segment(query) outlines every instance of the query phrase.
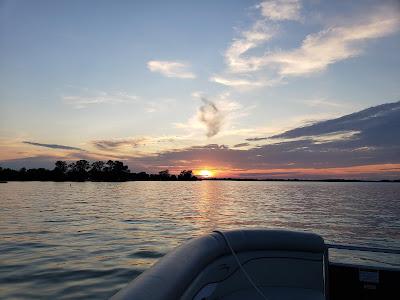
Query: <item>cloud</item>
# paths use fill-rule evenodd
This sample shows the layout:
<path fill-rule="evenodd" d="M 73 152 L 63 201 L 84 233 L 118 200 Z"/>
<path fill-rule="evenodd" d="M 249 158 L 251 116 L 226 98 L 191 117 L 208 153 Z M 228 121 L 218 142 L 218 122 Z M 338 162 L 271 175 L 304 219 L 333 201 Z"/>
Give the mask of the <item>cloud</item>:
<path fill-rule="evenodd" d="M 250 76 L 249 72 L 258 71 L 260 62 L 258 57 L 244 57 L 244 54 L 251 50 L 261 46 L 275 36 L 277 32 L 277 27 L 268 23 L 264 20 L 257 20 L 250 29 L 240 33 L 240 37 L 235 39 L 225 52 L 224 56 L 225 62 L 228 68 L 226 74 L 212 76 L 209 80 L 217 83 L 239 89 L 246 89 L 257 88 L 265 86 L 271 86 L 276 84 L 276 79 L 272 80 Z M 239 75 L 247 72 L 247 76 L 244 77 Z"/>
<path fill-rule="evenodd" d="M 400 132 L 392 130 L 395 128 L 400 128 L 400 102 L 393 103 L 389 103 L 373 107 L 335 119 L 323 121 L 310 125 L 289 130 L 281 134 L 275 135 L 270 138 L 279 139 L 290 139 L 311 136 L 318 136 L 340 132 L 360 132 L 356 137 L 367 140 L 375 145 L 392 145 L 397 142 L 392 140 L 400 140 Z"/>
<path fill-rule="evenodd" d="M 27 168 L 44 168 L 51 169 L 54 167 L 54 163 L 55 161 L 63 159 L 63 157 L 42 155 L 37 155 L 39 156 L 34 156 L 22 158 L 13 159 L 1 160 L 0 163 L 2 167 L 6 167 L 14 169 Z"/>
<path fill-rule="evenodd" d="M 253 138 L 246 138 L 246 141 L 257 141 L 268 140 L 268 137 L 257 137 Z"/>
<path fill-rule="evenodd" d="M 358 56 L 362 54 L 364 42 L 368 40 L 383 37 L 393 33 L 398 30 L 400 23 L 398 14 L 388 11 L 386 12 L 373 13 L 357 24 L 345 26 L 334 26 L 323 30 L 317 33 L 307 35 L 299 48 L 292 50 L 273 53 L 260 57 L 258 67 L 267 66 L 276 67 L 280 75 L 286 76 L 303 75 L 318 72 L 326 69 L 329 65 L 349 58 Z"/>
<path fill-rule="evenodd" d="M 177 150 L 164 151 L 153 157 L 142 157 L 131 161 L 156 167 L 161 166 L 191 168 L 204 165 L 208 165 L 221 170 L 225 170 L 231 174 L 240 174 L 252 171 L 260 176 L 267 174 L 287 172 L 291 176 L 301 177 L 314 176 L 325 177 L 329 175 L 361 177 L 363 173 L 376 177 L 382 172 L 376 167 L 382 164 L 387 176 L 400 176 L 398 168 L 400 164 L 400 132 L 396 129 L 400 127 L 400 102 L 374 107 L 349 115 L 327 121 L 322 121 L 312 125 L 293 129 L 269 138 L 270 143 L 246 149 L 233 149 L 223 145 L 212 144 L 203 146 L 195 146 Z M 267 138 L 253 138 L 247 140 L 256 141 L 264 140 Z M 390 170 L 388 166 L 396 164 L 394 169 Z M 240 148 L 238 143 L 235 148 Z M 328 173 L 327 169 L 332 169 Z"/>
<path fill-rule="evenodd" d="M 147 140 L 145 139 L 147 138 L 128 138 L 126 139 L 116 139 L 102 140 L 98 140 L 92 141 L 92 145 L 101 150 L 114 150 L 120 147 L 124 146 L 128 146 L 134 148 L 138 147 L 140 145 Z"/>
<path fill-rule="evenodd" d="M 322 107 L 341 108 L 346 106 L 346 105 L 332 101 L 321 98 L 313 98 L 315 99 L 310 99 L 302 101 L 299 101 L 302 103 L 310 107 Z"/>
<path fill-rule="evenodd" d="M 83 93 L 80 95 L 66 95 L 62 97 L 63 101 L 67 104 L 71 105 L 75 108 L 80 109 L 85 108 L 91 105 L 104 104 L 115 104 L 135 102 L 139 98 L 134 95 L 130 95 L 124 92 L 116 92 L 112 93 L 101 91 L 92 91 L 87 89 L 83 89 Z"/>
<path fill-rule="evenodd" d="M 172 98 L 160 98 L 153 101 L 148 101 L 146 104 L 146 109 L 145 109 L 147 113 L 153 113 L 163 111 L 170 110 L 174 109 L 177 103 L 177 100 Z"/>
<path fill-rule="evenodd" d="M 31 145 L 43 147 L 55 149 L 70 150 L 71 150 L 86 151 L 82 149 L 81 148 L 68 146 L 55 144 L 46 144 L 34 142 L 28 141 L 23 141 L 22 143 Z"/>
<path fill-rule="evenodd" d="M 122 154 L 119 159 L 123 160 L 134 170 L 156 171 L 168 168 L 173 172 L 185 169 L 194 169 L 209 166 L 217 170 L 219 175 L 259 177 L 272 176 L 278 177 L 321 178 L 341 177 L 346 178 L 387 178 L 398 179 L 400 175 L 400 112 L 400 102 L 387 103 L 337 118 L 320 122 L 286 131 L 280 134 L 269 137 L 269 143 L 252 147 L 239 144 L 232 148 L 225 145 L 214 144 L 193 146 L 176 149 L 165 150 L 150 154 L 132 155 Z M 54 160 L 89 159 L 103 159 L 106 155 L 84 152 L 70 152 L 66 155 L 52 156 L 47 159 L 43 156 L 4 161 L 1 162 L 2 166 L 21 166 L 21 160 L 28 166 L 30 162 L 35 161 L 43 163 L 50 159 Z M 58 145 L 28 142 L 26 143 L 47 147 L 61 149 L 80 148 Z M 117 147 L 130 139 L 121 139 L 114 143 L 105 143 L 106 146 Z M 260 141 L 267 138 L 251 138 L 251 141 Z M 130 140 L 130 144 L 134 144 L 134 140 Z"/>
<path fill-rule="evenodd" d="M 327 169 L 361 167 L 374 165 L 389 165 L 396 168 L 400 167 L 399 155 L 400 145 L 389 147 L 374 147 L 358 148 L 366 142 L 362 140 L 356 140 L 356 144 L 353 140 L 337 141 L 320 144 L 307 139 L 266 145 L 244 150 L 238 149 L 232 149 L 223 145 L 210 145 L 190 147 L 185 149 L 166 151 L 155 156 L 139 157 L 129 160 L 129 164 L 145 166 L 152 169 L 167 168 L 173 170 L 177 168 L 200 168 L 205 165 L 210 166 L 219 172 L 235 176 L 252 171 L 258 175 L 252 177 L 261 177 L 265 174 L 272 174 L 278 172 L 286 172 L 290 175 L 284 177 L 295 176 L 301 178 L 307 177 L 310 172 L 321 177 L 331 176 Z M 387 166 L 384 169 L 393 176 L 400 176 L 399 169 L 387 170 Z M 368 171 L 377 178 L 381 172 L 377 169 L 372 168 Z M 363 172 L 359 172 L 353 176 L 360 178 Z M 341 177 L 347 174 L 339 172 L 335 175 Z"/>
<path fill-rule="evenodd" d="M 149 155 L 173 149 L 178 149 L 185 148 L 199 141 L 197 139 L 193 139 L 191 135 L 170 135 L 150 136 L 128 137 L 120 138 L 98 139 L 90 141 L 89 142 L 93 147 L 100 151 L 99 155 L 107 156 L 112 155 L 119 157 L 119 159 L 123 159 L 127 157 Z"/>
<path fill-rule="evenodd" d="M 188 70 L 190 66 L 186 63 L 177 61 L 162 61 L 152 60 L 147 63 L 147 65 L 148 69 L 152 72 L 157 72 L 167 77 L 176 78 L 188 79 L 192 79 L 196 78 L 195 74 Z"/>
<path fill-rule="evenodd" d="M 397 138 L 400 139 L 400 133 L 392 129 L 400 127 L 400 102 L 394 102 L 380 105 L 362 110 L 358 112 L 343 116 L 338 118 L 320 121 L 316 122 L 289 130 L 282 133 L 267 137 L 261 137 L 247 138 L 246 141 L 253 142 L 268 140 L 270 143 L 290 141 L 309 140 L 316 144 L 334 142 L 341 142 L 345 141 L 354 144 L 358 150 L 364 147 L 370 148 L 397 144 Z"/>
<path fill-rule="evenodd" d="M 240 144 L 236 144 L 232 147 L 236 148 L 245 147 L 250 145 L 250 143 L 238 143 Z"/>
<path fill-rule="evenodd" d="M 371 40 L 384 37 L 394 33 L 400 29 L 400 20 L 397 7 L 393 7 L 389 3 L 375 7 L 371 6 L 369 10 L 362 14 L 354 12 L 351 18 L 335 18 L 336 23 L 322 26 L 319 31 L 307 34 L 298 47 L 290 49 L 276 49 L 270 50 L 268 42 L 281 32 L 279 22 L 287 20 L 300 21 L 301 2 L 293 0 L 280 0 L 276 1 L 266 1 L 257 6 L 260 10 L 261 16 L 248 31 L 242 31 L 238 38 L 234 39 L 224 54 L 227 69 L 221 74 L 217 74 L 211 77 L 210 81 L 240 89 L 273 86 L 284 82 L 285 78 L 296 76 L 304 76 L 323 71 L 331 65 L 341 61 L 363 55 L 366 43 Z"/>
<path fill-rule="evenodd" d="M 211 137 L 216 135 L 220 131 L 224 118 L 224 117 L 220 111 L 214 103 L 210 101 L 203 97 L 201 99 L 203 103 L 203 104 L 199 109 L 199 120 L 205 125 L 207 129 L 207 134 L 206 132 L 207 137 Z"/>
<path fill-rule="evenodd" d="M 232 99 L 231 98 L 231 92 L 224 92 L 209 98 L 205 97 L 203 92 L 197 91 L 192 93 L 192 97 L 202 102 L 196 113 L 189 118 L 186 122 L 177 122 L 173 123 L 176 128 L 185 129 L 192 138 L 196 136 L 197 143 L 199 138 L 198 134 L 206 128 L 206 137 L 211 137 L 219 134 L 221 138 L 222 135 L 229 132 L 229 128 L 233 126 L 236 119 L 247 116 L 251 110 L 255 108 L 254 104 L 245 108 L 238 102 Z M 222 129 L 225 129 L 222 133 Z"/>
<path fill-rule="evenodd" d="M 235 73 L 241 73 L 250 71 L 254 71 L 258 69 L 259 61 L 258 57 L 242 57 L 243 54 L 250 50 L 260 46 L 264 43 L 269 40 L 275 35 L 276 31 L 272 26 L 270 27 L 263 21 L 257 21 L 249 31 L 242 32 L 241 37 L 237 39 L 235 39 L 225 53 L 225 60 L 230 72 Z"/>
<path fill-rule="evenodd" d="M 290 20 L 299 20 L 300 18 L 301 3 L 300 0 L 269 0 L 261 3 L 259 6 L 261 8 L 261 12 L 263 16 L 271 20 L 277 21 Z"/>
<path fill-rule="evenodd" d="M 281 82 L 281 79 L 277 80 L 270 80 L 260 79 L 248 78 L 250 79 L 243 78 L 233 77 L 229 75 L 216 75 L 211 77 L 210 77 L 209 81 L 218 83 L 227 86 L 245 90 L 248 89 L 269 86 L 273 86 Z"/>

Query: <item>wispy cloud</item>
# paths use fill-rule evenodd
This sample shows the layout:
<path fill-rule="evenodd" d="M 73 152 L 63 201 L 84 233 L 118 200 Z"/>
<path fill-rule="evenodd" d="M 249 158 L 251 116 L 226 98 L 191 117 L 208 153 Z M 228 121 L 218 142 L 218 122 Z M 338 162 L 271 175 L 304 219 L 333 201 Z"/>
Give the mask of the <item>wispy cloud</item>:
<path fill-rule="evenodd" d="M 300 102 L 310 107 L 324 107 L 341 108 L 346 106 L 345 104 L 322 98 L 311 98 L 313 99 L 308 99 Z"/>
<path fill-rule="evenodd" d="M 269 65 L 274 66 L 278 69 L 278 73 L 285 76 L 310 74 L 316 72 L 326 69 L 328 65 L 353 57 L 361 55 L 363 51 L 364 42 L 369 40 L 386 36 L 398 30 L 400 23 L 399 15 L 388 10 L 375 12 L 359 21 L 355 24 L 344 26 L 334 26 L 323 30 L 317 33 L 308 35 L 304 40 L 299 48 L 294 50 L 278 52 L 264 56 L 261 60 L 260 66 L 265 65 Z"/>
<path fill-rule="evenodd" d="M 67 150 L 71 150 L 86 151 L 82 149 L 77 147 L 68 146 L 56 144 L 47 144 L 35 142 L 27 141 L 23 141 L 22 143 L 31 145 L 36 146 L 44 147 L 48 148 L 57 149 Z"/>
<path fill-rule="evenodd" d="M 269 0 L 261 3 L 259 6 L 261 8 L 261 12 L 263 16 L 271 20 L 277 21 L 288 20 L 300 20 L 301 0 Z"/>
<path fill-rule="evenodd" d="M 188 79 L 192 79 L 197 78 L 195 74 L 189 70 L 190 66 L 190 65 L 184 62 L 176 61 L 166 61 L 152 60 L 147 63 L 147 66 L 150 71 L 159 73 L 167 77 L 176 78 Z"/>
<path fill-rule="evenodd" d="M 276 33 L 276 29 L 272 26 L 268 26 L 264 20 L 258 20 L 253 26 L 250 30 L 242 32 L 240 38 L 235 39 L 225 53 L 225 60 L 231 73 L 242 73 L 250 71 L 256 71 L 259 67 L 259 58 L 255 57 L 243 57 L 242 55 L 248 51 L 252 49 L 256 48 L 262 45 L 267 41 L 271 39 Z"/>
<path fill-rule="evenodd" d="M 174 109 L 177 103 L 177 100 L 172 98 L 161 98 L 153 101 L 150 101 L 146 103 L 146 112 L 148 113 L 152 113 L 169 110 Z"/>
<path fill-rule="evenodd" d="M 113 92 L 113 93 L 101 91 L 94 91 L 86 89 L 82 89 L 79 95 L 66 95 L 62 96 L 63 101 L 67 104 L 72 105 L 73 107 L 78 109 L 85 108 L 92 105 L 103 104 L 114 104 L 135 102 L 138 98 L 137 96 L 133 95 L 123 92 Z"/>
<path fill-rule="evenodd" d="M 237 148 L 238 148 L 250 146 L 250 143 L 238 143 L 240 144 L 236 144 L 232 147 Z"/>
<path fill-rule="evenodd" d="M 255 137 L 253 138 L 246 138 L 246 141 L 260 141 L 267 140 L 270 138 L 266 137 Z"/>
<path fill-rule="evenodd" d="M 126 157 L 138 157 L 146 155 L 155 155 L 160 152 L 175 149 L 179 149 L 187 147 L 199 141 L 197 139 L 193 139 L 191 135 L 162 135 L 156 136 L 121 137 L 98 139 L 89 141 L 88 143 L 98 150 L 101 155 L 116 155 L 121 158 Z"/>
<path fill-rule="evenodd" d="M 239 90 L 244 90 L 254 88 L 269 86 L 273 86 L 277 84 L 282 82 L 281 79 L 277 80 L 277 79 L 272 80 L 249 78 L 250 79 L 245 78 L 241 78 L 229 75 L 217 75 L 210 77 L 210 81 L 218 83 L 227 86 L 235 88 Z"/>
<path fill-rule="evenodd" d="M 273 1 L 265 1 L 256 7 L 260 10 L 260 17 L 249 30 L 242 31 L 226 50 L 224 56 L 227 68 L 224 72 L 210 77 L 210 81 L 236 88 L 254 88 L 266 86 L 271 86 L 282 83 L 284 79 L 293 76 L 304 76 L 325 70 L 330 65 L 344 60 L 362 55 L 366 44 L 370 40 L 385 37 L 399 30 L 400 22 L 398 7 L 392 7 L 390 3 L 383 4 L 378 7 L 372 7 L 365 13 L 354 12 L 352 19 L 336 18 L 336 23 L 322 26 L 320 31 L 307 34 L 298 47 L 291 49 L 284 49 L 270 50 L 268 42 L 282 32 L 280 28 L 281 22 L 289 20 L 296 21 L 301 21 L 301 2 L 297 0 L 275 0 Z"/>
<path fill-rule="evenodd" d="M 92 141 L 92 145 L 101 150 L 114 150 L 121 147 L 126 146 L 133 148 L 135 148 L 142 144 L 146 141 L 146 138 L 127 138 L 123 139 L 108 139 L 98 140 Z"/>

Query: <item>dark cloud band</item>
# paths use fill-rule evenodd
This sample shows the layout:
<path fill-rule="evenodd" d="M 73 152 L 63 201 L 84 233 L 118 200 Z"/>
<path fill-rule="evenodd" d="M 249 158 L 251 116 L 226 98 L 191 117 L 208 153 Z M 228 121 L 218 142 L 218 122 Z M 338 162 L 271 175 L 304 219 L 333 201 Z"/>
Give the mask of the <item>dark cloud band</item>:
<path fill-rule="evenodd" d="M 64 145 L 52 144 L 47 144 L 34 142 L 28 141 L 23 141 L 24 144 L 28 144 L 30 145 L 44 147 L 53 149 L 57 149 L 70 150 L 84 151 L 83 149 L 76 147 L 68 146 Z"/>

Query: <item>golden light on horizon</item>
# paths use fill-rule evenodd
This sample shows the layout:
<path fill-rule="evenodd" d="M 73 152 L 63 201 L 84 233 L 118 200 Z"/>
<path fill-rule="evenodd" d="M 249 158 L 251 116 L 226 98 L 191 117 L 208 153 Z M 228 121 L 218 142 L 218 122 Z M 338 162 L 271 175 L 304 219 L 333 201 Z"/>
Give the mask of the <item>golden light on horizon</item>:
<path fill-rule="evenodd" d="M 196 171 L 196 175 L 198 175 L 202 177 L 209 178 L 207 177 L 212 177 L 214 176 L 214 172 L 206 169 L 203 169 L 199 170 L 197 173 Z"/>

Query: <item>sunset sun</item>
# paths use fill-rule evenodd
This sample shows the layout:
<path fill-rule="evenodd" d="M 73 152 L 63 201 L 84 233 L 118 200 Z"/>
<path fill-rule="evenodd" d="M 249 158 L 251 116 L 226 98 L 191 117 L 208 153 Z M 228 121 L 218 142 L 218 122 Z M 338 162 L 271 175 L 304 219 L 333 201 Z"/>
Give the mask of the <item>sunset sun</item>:
<path fill-rule="evenodd" d="M 198 175 L 202 177 L 212 177 L 214 175 L 212 171 L 205 169 L 201 169 L 203 170 L 198 171 Z"/>

